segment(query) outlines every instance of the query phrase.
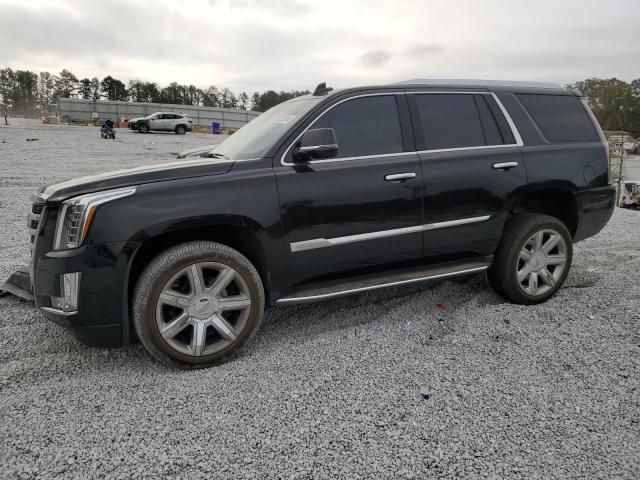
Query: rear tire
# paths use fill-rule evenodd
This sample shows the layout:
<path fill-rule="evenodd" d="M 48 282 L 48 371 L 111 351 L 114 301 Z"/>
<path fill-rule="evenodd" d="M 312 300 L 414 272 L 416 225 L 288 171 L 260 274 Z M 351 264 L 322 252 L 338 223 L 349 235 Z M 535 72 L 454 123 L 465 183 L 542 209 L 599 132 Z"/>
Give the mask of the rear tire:
<path fill-rule="evenodd" d="M 180 125 L 175 128 L 175 133 L 178 135 L 182 135 L 186 134 L 186 127 L 182 125 Z"/>
<path fill-rule="evenodd" d="M 572 259 L 572 238 L 566 226 L 559 220 L 551 216 L 527 213 L 514 216 L 506 225 L 492 265 L 488 272 L 489 281 L 498 294 L 515 303 L 530 305 L 544 302 L 557 293 L 568 275 Z"/>
<path fill-rule="evenodd" d="M 259 274 L 246 257 L 228 246 L 213 242 L 197 241 L 178 245 L 163 252 L 149 264 L 142 274 L 135 288 L 133 299 L 133 315 L 135 330 L 143 345 L 154 358 L 170 365 L 182 368 L 201 368 L 225 362 L 236 355 L 242 347 L 254 337 L 262 321 L 265 303 L 264 290 Z"/>

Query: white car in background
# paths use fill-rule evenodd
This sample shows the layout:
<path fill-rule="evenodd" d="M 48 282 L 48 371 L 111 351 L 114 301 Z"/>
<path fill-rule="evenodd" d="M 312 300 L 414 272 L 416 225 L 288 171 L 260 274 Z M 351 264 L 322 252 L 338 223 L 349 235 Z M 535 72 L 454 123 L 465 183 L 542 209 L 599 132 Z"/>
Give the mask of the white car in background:
<path fill-rule="evenodd" d="M 191 119 L 188 115 L 169 112 L 156 112 L 137 122 L 138 132 L 143 133 L 147 133 L 151 131 L 172 131 L 179 135 L 185 134 L 187 132 L 192 130 L 193 124 Z"/>

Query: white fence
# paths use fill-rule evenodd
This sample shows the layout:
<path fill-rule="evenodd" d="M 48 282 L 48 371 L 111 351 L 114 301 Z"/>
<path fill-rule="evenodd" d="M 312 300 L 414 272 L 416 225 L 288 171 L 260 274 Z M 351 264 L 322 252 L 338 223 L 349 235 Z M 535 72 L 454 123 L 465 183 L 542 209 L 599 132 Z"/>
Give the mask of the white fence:
<path fill-rule="evenodd" d="M 96 112 L 102 120 L 109 118 L 113 119 L 143 117 L 158 111 L 188 114 L 192 118 L 194 125 L 209 126 L 214 122 L 220 123 L 222 127 L 238 129 L 259 115 L 261 112 L 235 110 L 222 108 L 181 105 L 111 101 L 97 101 L 67 98 L 58 98 L 58 110 L 61 117 L 68 116 L 71 120 L 88 121 L 92 120 L 92 113 Z"/>

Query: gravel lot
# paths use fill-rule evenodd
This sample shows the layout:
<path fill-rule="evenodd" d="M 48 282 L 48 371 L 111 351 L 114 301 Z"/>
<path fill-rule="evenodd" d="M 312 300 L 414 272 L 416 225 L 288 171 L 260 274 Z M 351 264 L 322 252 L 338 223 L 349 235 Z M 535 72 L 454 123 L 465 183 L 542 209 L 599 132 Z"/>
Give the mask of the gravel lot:
<path fill-rule="evenodd" d="M 337 301 L 269 310 L 259 335 L 237 360 L 205 371 L 176 371 L 151 361 L 139 344 L 126 349 L 91 349 L 80 344 L 64 329 L 46 321 L 30 304 L 11 297 L 0 298 L 0 475 L 5 478 L 490 478 L 500 479 L 639 478 L 640 467 L 640 212 L 618 210 L 602 234 L 576 245 L 574 263 L 566 287 L 552 300 L 535 308 L 507 304 L 490 290 L 483 275 L 460 282 L 447 282 L 369 293 Z M 159 134 L 144 136 L 121 130 L 116 141 L 101 140 L 96 128 L 40 125 L 35 121 L 13 120 L 11 127 L 0 126 L 0 278 L 28 259 L 25 222 L 30 193 L 43 183 L 78 175 L 172 159 L 180 149 L 212 142 L 212 136 Z"/>

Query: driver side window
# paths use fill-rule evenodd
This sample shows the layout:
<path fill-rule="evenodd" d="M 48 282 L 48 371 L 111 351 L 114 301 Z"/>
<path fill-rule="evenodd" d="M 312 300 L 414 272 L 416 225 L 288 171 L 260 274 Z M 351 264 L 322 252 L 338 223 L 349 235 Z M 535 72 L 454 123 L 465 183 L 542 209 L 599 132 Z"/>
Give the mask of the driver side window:
<path fill-rule="evenodd" d="M 333 128 L 338 145 L 338 158 L 344 158 L 395 153 L 403 152 L 401 131 L 395 94 L 354 98 L 341 103 L 329 110 L 314 123 L 310 128 Z"/>

